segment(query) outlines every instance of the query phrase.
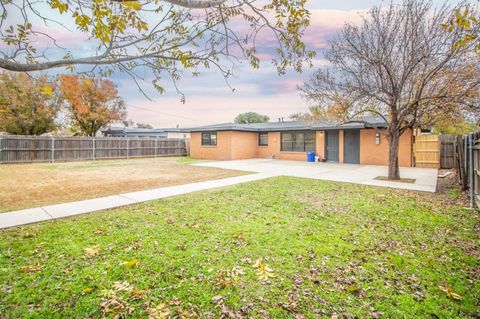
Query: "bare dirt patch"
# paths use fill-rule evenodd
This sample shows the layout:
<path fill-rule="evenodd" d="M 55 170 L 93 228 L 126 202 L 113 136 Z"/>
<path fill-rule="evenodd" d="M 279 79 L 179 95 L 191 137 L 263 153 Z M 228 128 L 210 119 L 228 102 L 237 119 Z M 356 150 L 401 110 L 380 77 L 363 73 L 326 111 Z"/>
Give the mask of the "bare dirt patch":
<path fill-rule="evenodd" d="M 187 165 L 190 161 L 180 158 L 158 158 L 156 159 L 140 159 L 84 162 L 5 165 L 0 165 L 0 212 L 4 212 L 14 210 L 95 198 L 115 194 L 190 183 L 224 178 L 246 174 L 245 172 Z"/>

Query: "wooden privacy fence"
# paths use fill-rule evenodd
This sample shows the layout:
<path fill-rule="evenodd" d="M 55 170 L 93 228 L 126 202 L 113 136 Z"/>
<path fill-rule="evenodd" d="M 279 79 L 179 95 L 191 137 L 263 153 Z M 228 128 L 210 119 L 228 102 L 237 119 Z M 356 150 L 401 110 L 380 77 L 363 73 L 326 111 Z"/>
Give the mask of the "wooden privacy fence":
<path fill-rule="evenodd" d="M 434 168 L 443 168 L 447 169 L 454 168 L 456 164 L 455 161 L 455 152 L 456 136 L 448 135 L 424 134 L 426 135 L 419 135 L 415 136 L 415 141 L 413 149 L 414 153 L 415 167 Z"/>
<path fill-rule="evenodd" d="M 480 205 L 480 130 L 467 136 L 461 136 L 457 137 L 456 145 L 457 163 L 457 167 L 461 185 L 463 190 L 468 190 L 471 208 L 478 208 Z"/>
<path fill-rule="evenodd" d="M 440 140 L 438 135 L 429 134 L 427 135 L 419 135 L 415 136 L 414 151 L 415 167 L 431 168 L 440 168 Z"/>
<path fill-rule="evenodd" d="M 54 162 L 59 161 L 73 161 L 111 159 L 124 159 L 142 157 L 150 157 L 183 156 L 188 155 L 188 140 L 182 139 L 146 138 L 123 138 L 59 137 L 15 136 L 5 135 L 7 136 L 0 136 L 0 163 Z"/>
<path fill-rule="evenodd" d="M 440 135 L 440 168 L 449 169 L 456 167 L 455 158 L 455 149 L 456 141 L 457 137 L 453 135 Z"/>

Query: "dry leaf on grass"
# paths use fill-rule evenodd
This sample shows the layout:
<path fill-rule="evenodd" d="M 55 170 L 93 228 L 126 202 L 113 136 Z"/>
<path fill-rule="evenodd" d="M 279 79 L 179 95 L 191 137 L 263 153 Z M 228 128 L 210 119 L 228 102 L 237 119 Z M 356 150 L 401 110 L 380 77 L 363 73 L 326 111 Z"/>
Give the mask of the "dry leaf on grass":
<path fill-rule="evenodd" d="M 169 308 L 163 303 L 161 303 L 154 307 L 148 308 L 147 311 L 148 315 L 148 319 L 165 319 L 169 318 L 170 312 Z"/>
<path fill-rule="evenodd" d="M 46 243 L 44 242 L 40 242 L 42 243 L 39 243 L 34 247 L 38 250 L 42 250 L 45 246 Z"/>
<path fill-rule="evenodd" d="M 129 261 L 122 262 L 121 265 L 127 268 L 132 268 L 137 266 L 140 262 L 138 259 L 133 259 Z"/>
<path fill-rule="evenodd" d="M 21 266 L 21 271 L 25 273 L 32 273 L 40 271 L 40 270 L 44 267 L 39 264 L 38 263 L 36 264 L 32 264 L 26 265 L 22 267 Z"/>
<path fill-rule="evenodd" d="M 236 232 L 232 235 L 233 238 L 238 239 L 243 239 L 241 240 L 245 239 L 244 234 L 244 232 L 238 231 Z"/>
<path fill-rule="evenodd" d="M 445 286 L 439 285 L 440 290 L 446 293 L 449 298 L 456 300 L 461 300 L 462 298 L 459 294 L 455 293 L 452 288 L 447 285 Z"/>
<path fill-rule="evenodd" d="M 275 276 L 273 273 L 273 269 L 271 268 L 265 263 L 260 259 L 259 259 L 254 263 L 253 267 L 257 269 L 257 275 L 260 280 L 265 281 L 271 278 L 274 278 Z"/>
<path fill-rule="evenodd" d="M 101 234 L 105 232 L 105 229 L 100 227 L 98 227 L 94 229 L 93 233 L 96 234 Z"/>
<path fill-rule="evenodd" d="M 215 286 L 216 289 L 221 289 L 232 286 L 236 286 L 240 284 L 240 276 L 244 275 L 245 273 L 243 269 L 239 267 L 235 266 L 230 270 L 219 269 L 217 274 Z"/>
<path fill-rule="evenodd" d="M 93 245 L 95 246 L 88 247 L 84 249 L 84 256 L 87 258 L 91 258 L 96 256 L 99 255 L 100 251 L 100 246 L 98 245 Z"/>
<path fill-rule="evenodd" d="M 103 314 L 108 317 L 119 318 L 123 318 L 134 310 L 134 308 L 132 307 L 126 302 L 122 300 L 118 299 L 110 299 L 103 301 L 100 305 L 100 309 Z"/>

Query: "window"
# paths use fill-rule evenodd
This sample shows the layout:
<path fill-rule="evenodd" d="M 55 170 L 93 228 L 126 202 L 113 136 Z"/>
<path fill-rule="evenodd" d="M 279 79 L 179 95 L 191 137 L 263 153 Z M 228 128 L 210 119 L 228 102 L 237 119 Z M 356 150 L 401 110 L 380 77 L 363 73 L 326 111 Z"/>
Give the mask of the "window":
<path fill-rule="evenodd" d="M 202 132 L 202 145 L 205 146 L 216 146 L 217 144 L 217 132 Z"/>
<path fill-rule="evenodd" d="M 259 146 L 268 146 L 268 133 L 259 133 Z"/>
<path fill-rule="evenodd" d="M 286 132 L 281 134 L 281 151 L 294 152 L 301 152 L 316 151 L 316 145 L 315 132 Z"/>

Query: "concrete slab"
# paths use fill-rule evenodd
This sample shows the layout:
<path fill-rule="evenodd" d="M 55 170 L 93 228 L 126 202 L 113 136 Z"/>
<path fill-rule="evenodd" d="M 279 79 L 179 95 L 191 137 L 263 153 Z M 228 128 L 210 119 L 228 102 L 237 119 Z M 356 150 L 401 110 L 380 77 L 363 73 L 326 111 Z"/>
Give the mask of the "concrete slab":
<path fill-rule="evenodd" d="M 270 174 L 308 178 L 354 183 L 366 185 L 432 192 L 436 191 L 437 176 L 438 170 L 436 169 L 400 167 L 400 173 L 403 178 L 412 178 L 416 180 L 415 183 L 409 183 L 375 180 L 377 176 L 386 176 L 388 172 L 388 166 L 363 165 L 332 163 L 318 163 L 265 159 L 249 159 L 247 160 L 221 161 L 213 162 L 199 163 L 194 165 L 237 170 L 245 170 Z"/>
<path fill-rule="evenodd" d="M 76 215 L 87 213 L 89 212 L 107 209 L 123 206 L 138 203 L 135 200 L 116 195 L 111 196 L 93 199 L 68 203 L 53 205 L 42 207 L 52 218 L 61 218 Z"/>
<path fill-rule="evenodd" d="M 0 213 L 0 228 L 5 228 L 27 224 L 49 220 L 53 218 L 45 211 L 41 208 L 31 208 L 33 209 L 28 209 L 11 212 L 4 213 Z"/>

